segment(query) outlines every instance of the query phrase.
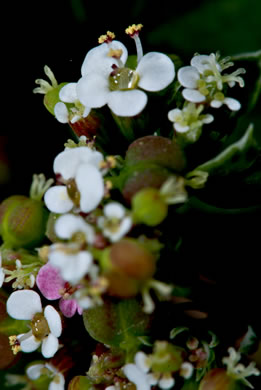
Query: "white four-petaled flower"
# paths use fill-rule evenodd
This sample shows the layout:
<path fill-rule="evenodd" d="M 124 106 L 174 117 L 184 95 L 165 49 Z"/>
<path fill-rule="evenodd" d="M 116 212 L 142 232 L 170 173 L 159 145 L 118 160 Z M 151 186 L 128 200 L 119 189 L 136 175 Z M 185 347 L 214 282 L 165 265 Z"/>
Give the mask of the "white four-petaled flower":
<path fill-rule="evenodd" d="M 48 387 L 48 390 L 64 390 L 65 388 L 65 380 L 63 374 L 56 369 L 51 363 L 36 363 L 31 365 L 26 369 L 26 373 L 29 378 L 34 381 L 35 380 L 39 379 L 42 375 L 46 375 L 50 377 L 51 380 Z"/>
<path fill-rule="evenodd" d="M 136 69 L 131 69 L 125 66 L 128 56 L 127 48 L 120 41 L 112 41 L 107 43 L 103 43 L 99 46 L 94 48 L 88 52 L 82 66 L 82 77 L 77 84 L 76 90 L 78 98 L 83 105 L 93 108 L 99 108 L 107 104 L 116 115 L 128 117 L 137 115 L 143 110 L 147 103 L 147 94 L 142 90 L 153 92 L 159 91 L 165 88 L 173 81 L 175 74 L 175 70 L 174 65 L 170 58 L 164 54 L 156 52 L 151 52 L 144 55 L 140 55 L 142 50 L 138 37 L 135 43 L 139 53 L 137 57 L 138 63 Z"/>
<path fill-rule="evenodd" d="M 103 159 L 103 155 L 99 152 L 86 147 L 82 146 L 80 147 L 72 148 L 68 148 L 56 156 L 53 167 L 55 174 L 60 176 L 59 179 L 62 184 L 51 187 L 47 190 L 44 197 L 45 203 L 49 210 L 56 213 L 65 213 L 77 207 L 82 211 L 87 213 L 96 208 L 100 202 L 104 194 L 104 184 L 102 174 L 99 168 L 100 163 Z"/>
<path fill-rule="evenodd" d="M 19 346 L 23 352 L 34 352 L 41 344 L 41 352 L 45 358 L 50 358 L 57 352 L 59 345 L 58 339 L 62 332 L 62 327 L 61 318 L 58 312 L 50 305 L 46 306 L 43 311 L 39 294 L 32 290 L 22 290 L 13 292 L 9 297 L 7 301 L 7 313 L 13 318 L 20 320 L 31 320 L 31 330 L 27 333 L 18 335 L 17 339 Z"/>
<path fill-rule="evenodd" d="M 111 242 L 115 242 L 119 240 L 130 230 L 132 225 L 132 221 L 131 217 L 127 214 L 125 209 L 120 203 L 116 202 L 109 202 L 104 208 L 103 213 L 104 211 L 104 216 L 99 217 L 97 222 L 99 227 L 102 229 L 104 236 L 108 238 Z"/>

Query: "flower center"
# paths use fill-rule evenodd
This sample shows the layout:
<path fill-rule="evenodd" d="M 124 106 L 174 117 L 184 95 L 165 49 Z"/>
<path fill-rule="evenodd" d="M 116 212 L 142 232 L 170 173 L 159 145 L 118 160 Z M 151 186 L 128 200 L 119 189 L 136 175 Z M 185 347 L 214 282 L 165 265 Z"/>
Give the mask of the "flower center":
<path fill-rule="evenodd" d="M 112 72 L 109 77 L 109 86 L 111 91 L 121 90 L 125 90 L 134 89 L 137 85 L 139 78 L 138 74 L 133 70 L 129 68 L 120 68 L 116 67 Z"/>
<path fill-rule="evenodd" d="M 81 206 L 80 205 L 80 193 L 78 190 L 76 183 L 74 179 L 69 179 L 66 186 L 67 188 L 67 192 L 70 198 L 77 207 Z"/>
<path fill-rule="evenodd" d="M 33 318 L 31 322 L 31 326 L 32 332 L 36 339 L 40 341 L 44 339 L 50 332 L 50 331 L 47 320 L 46 319 L 42 313 L 36 313 Z"/>

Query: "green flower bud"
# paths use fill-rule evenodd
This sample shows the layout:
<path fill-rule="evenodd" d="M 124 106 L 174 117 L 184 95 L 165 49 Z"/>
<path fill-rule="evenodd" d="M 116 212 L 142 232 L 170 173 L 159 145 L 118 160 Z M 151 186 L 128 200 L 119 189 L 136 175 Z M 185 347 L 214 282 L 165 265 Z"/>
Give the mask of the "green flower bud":
<path fill-rule="evenodd" d="M 46 225 L 48 216 L 48 212 L 42 201 L 24 197 L 16 196 L 18 197 L 11 197 L 12 199 L 8 198 L 2 203 L 1 207 L 3 207 L 3 212 L 1 220 L 1 234 L 4 242 L 7 246 L 15 248 L 33 248 L 41 243 L 45 236 Z"/>
<path fill-rule="evenodd" d="M 68 390 L 89 390 L 94 389 L 94 387 L 89 379 L 85 376 L 75 376 L 70 382 L 68 386 Z"/>
<path fill-rule="evenodd" d="M 224 368 L 216 368 L 211 370 L 203 377 L 203 378 L 200 383 L 199 390 L 238 390 L 242 389 L 242 387 L 240 383 L 229 376 Z"/>
<path fill-rule="evenodd" d="M 133 196 L 131 201 L 134 221 L 138 223 L 143 223 L 149 226 L 155 226 L 159 224 L 164 220 L 167 215 L 168 211 L 168 207 L 162 198 L 158 189 L 152 188 L 144 188 L 138 192 Z"/>

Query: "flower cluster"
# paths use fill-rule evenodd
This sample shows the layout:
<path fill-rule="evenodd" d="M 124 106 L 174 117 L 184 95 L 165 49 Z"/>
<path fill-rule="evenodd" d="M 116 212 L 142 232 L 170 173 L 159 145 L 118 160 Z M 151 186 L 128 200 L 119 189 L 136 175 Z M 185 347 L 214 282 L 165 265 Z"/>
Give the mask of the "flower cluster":
<path fill-rule="evenodd" d="M 246 367 L 240 363 L 241 353 L 230 346 L 229 357 L 216 356 L 217 337 L 207 326 L 196 326 L 194 320 L 207 320 L 208 314 L 197 301 L 202 281 L 213 285 L 198 271 L 188 279 L 189 263 L 184 246 L 190 246 L 187 236 L 201 210 L 206 215 L 218 209 L 197 198 L 200 189 L 208 185 L 208 177 L 243 171 L 254 163 L 249 156 L 256 148 L 252 124 L 236 143 L 223 143 L 223 136 L 215 126 L 218 107 L 225 106 L 222 114 L 230 121 L 241 108 L 240 102 L 227 91 L 236 85 L 245 86 L 241 74 L 246 72 L 242 67 L 229 74 L 223 71 L 235 65 L 227 58 L 221 59 L 219 54 L 194 55 L 189 66 L 180 67 L 174 56 L 152 51 L 144 55 L 140 37 L 141 23 L 127 28 L 125 32 L 136 44 L 136 56 L 129 56 L 126 46 L 109 31 L 98 39 L 99 45 L 88 51 L 81 67 L 81 78 L 76 82 L 59 84 L 50 68 L 45 66 L 44 70 L 51 83 L 38 79 L 34 92 L 43 94 L 45 106 L 59 122 L 69 124 L 75 138 L 69 140 L 53 160 L 53 179 L 46 180 L 43 174 L 34 175 L 29 195 L 11 195 L 0 204 L 0 233 L 3 240 L 0 255 L 0 334 L 10 340 L 6 349 L 22 361 L 24 353 L 34 353 L 32 362 L 24 364 L 25 375 L 7 374 L 8 384 L 23 384 L 25 390 L 123 390 L 173 389 L 214 389 L 213 384 L 221 382 L 224 390 L 243 384 L 253 386 L 245 377 L 260 375 L 253 361 Z M 205 124 L 210 124 L 205 140 L 217 140 L 220 153 L 209 158 L 210 152 L 188 146 L 198 140 Z M 243 340 L 241 345 L 253 347 L 252 335 Z M 212 335 L 211 341 L 205 341 L 204 332 Z M 195 303 L 193 299 L 194 287 L 197 293 Z M 16 362 L 11 354 L 11 364 Z M 191 246 L 195 247 L 194 235 Z"/>

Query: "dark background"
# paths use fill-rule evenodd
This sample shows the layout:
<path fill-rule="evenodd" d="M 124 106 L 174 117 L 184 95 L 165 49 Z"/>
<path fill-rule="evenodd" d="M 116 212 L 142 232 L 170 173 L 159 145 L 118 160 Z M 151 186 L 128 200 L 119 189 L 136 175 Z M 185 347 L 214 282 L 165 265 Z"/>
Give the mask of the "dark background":
<path fill-rule="evenodd" d="M 5 158 L 4 165 L 0 163 L 0 201 L 11 194 L 28 194 L 33 173 L 45 173 L 47 177 L 52 177 L 52 166 L 54 157 L 63 149 L 63 144 L 71 136 L 68 127 L 57 122 L 46 110 L 42 103 L 42 95 L 33 95 L 34 81 L 38 78 L 45 78 L 43 67 L 47 64 L 53 71 L 58 81 L 77 81 L 80 76 L 80 68 L 87 51 L 96 46 L 98 37 L 108 30 L 115 32 L 116 38 L 126 44 L 130 54 L 135 53 L 134 43 L 128 39 L 124 32 L 125 28 L 134 23 L 144 24 L 141 37 L 145 53 L 152 50 L 178 54 L 187 62 L 194 53 L 208 54 L 219 50 L 223 56 L 261 49 L 261 29 L 260 24 L 261 2 L 257 0 L 178 0 L 153 2 L 149 0 L 101 1 L 77 0 L 39 0 L 32 2 L 24 2 L 10 3 L 2 13 L 2 23 L 6 19 L 2 44 L 2 62 L 4 69 L 2 80 L 4 100 L 2 107 L 0 146 L 3 150 L 0 155 Z M 189 260 L 195 270 L 200 265 L 212 277 L 218 281 L 218 289 L 209 300 L 209 306 L 213 297 L 212 313 L 213 318 L 221 327 L 224 332 L 231 327 L 229 334 L 233 333 L 234 319 L 238 315 L 237 324 L 245 325 L 249 319 L 260 329 L 259 275 L 254 268 L 260 259 L 259 236 L 254 224 L 260 223 L 260 215 L 252 215 L 241 218 L 225 218 L 208 215 L 203 216 L 196 214 L 189 220 L 184 222 L 184 232 L 188 231 L 186 248 L 180 261 Z M 253 119 L 261 131 L 260 109 L 255 112 Z"/>

